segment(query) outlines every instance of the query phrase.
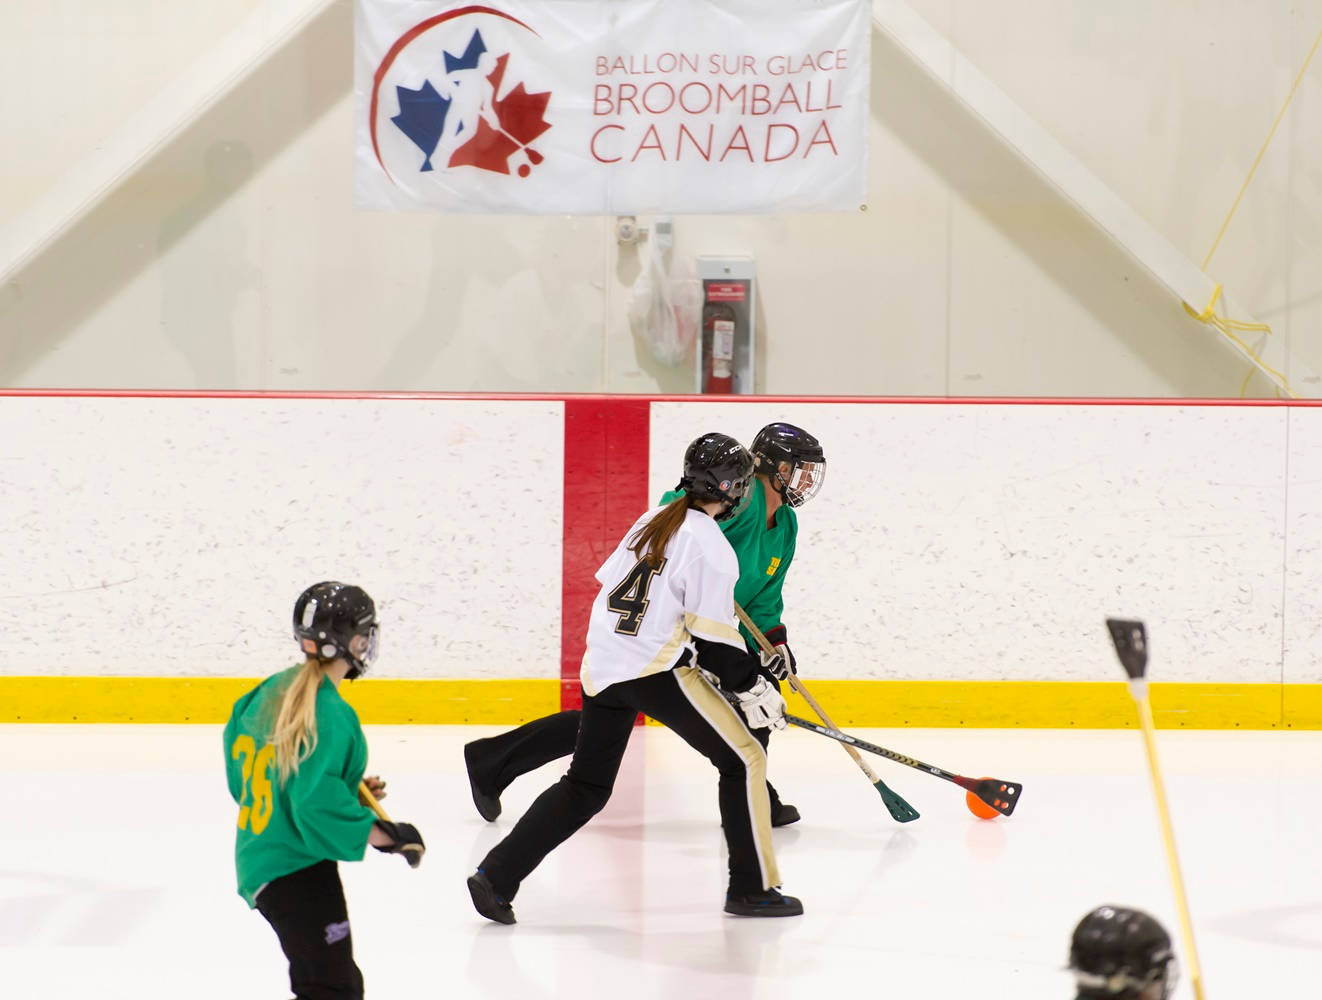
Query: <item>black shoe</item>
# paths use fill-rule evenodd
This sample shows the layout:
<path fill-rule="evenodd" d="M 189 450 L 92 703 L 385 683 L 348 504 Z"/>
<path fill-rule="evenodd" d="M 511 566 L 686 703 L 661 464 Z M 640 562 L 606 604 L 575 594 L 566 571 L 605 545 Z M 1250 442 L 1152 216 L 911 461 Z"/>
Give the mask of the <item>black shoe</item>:
<path fill-rule="evenodd" d="M 771 826 L 776 827 L 783 827 L 799 821 L 801 817 L 796 807 L 790 804 L 778 803 L 777 807 L 773 807 L 771 815 Z"/>
<path fill-rule="evenodd" d="M 488 877 L 483 870 L 479 870 L 467 879 L 467 884 L 473 904 L 479 914 L 494 922 L 509 925 L 517 922 L 511 905 L 497 893 Z"/>
<path fill-rule="evenodd" d="M 782 894 L 774 889 L 744 894 L 727 893 L 724 912 L 740 916 L 763 917 L 780 917 L 801 915 L 803 911 L 802 903 L 798 898 Z"/>
<path fill-rule="evenodd" d="M 465 744 L 464 751 L 465 761 L 473 800 L 477 810 L 483 819 L 489 822 L 496 820 L 502 810 L 498 792 L 491 792 L 480 786 L 475 767 L 476 745 L 479 740 Z"/>

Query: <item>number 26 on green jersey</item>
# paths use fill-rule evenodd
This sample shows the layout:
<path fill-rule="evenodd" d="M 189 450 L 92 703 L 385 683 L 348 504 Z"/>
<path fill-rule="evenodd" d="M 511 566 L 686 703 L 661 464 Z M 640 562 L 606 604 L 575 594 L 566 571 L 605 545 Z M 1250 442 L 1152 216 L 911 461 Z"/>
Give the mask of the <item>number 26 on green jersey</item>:
<path fill-rule="evenodd" d="M 237 824 L 240 829 L 249 828 L 254 835 L 259 835 L 266 829 L 271 817 L 274 803 L 272 787 L 268 771 L 274 758 L 275 746 L 268 743 L 258 750 L 252 737 L 241 733 L 234 741 L 231 752 L 231 758 L 237 760 L 241 758 L 243 789 L 241 796 Z"/>

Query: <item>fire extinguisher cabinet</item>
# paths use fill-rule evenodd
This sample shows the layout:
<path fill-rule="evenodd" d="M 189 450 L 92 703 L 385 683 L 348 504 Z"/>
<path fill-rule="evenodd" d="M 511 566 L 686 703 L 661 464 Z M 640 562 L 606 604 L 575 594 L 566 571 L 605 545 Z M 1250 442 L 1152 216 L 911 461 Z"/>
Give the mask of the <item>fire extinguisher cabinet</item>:
<path fill-rule="evenodd" d="M 696 392 L 708 394 L 750 394 L 754 392 L 754 289 L 755 263 L 752 257 L 734 256 L 700 256 L 697 260 L 698 275 L 702 283 L 703 301 L 699 348 L 696 352 Z"/>

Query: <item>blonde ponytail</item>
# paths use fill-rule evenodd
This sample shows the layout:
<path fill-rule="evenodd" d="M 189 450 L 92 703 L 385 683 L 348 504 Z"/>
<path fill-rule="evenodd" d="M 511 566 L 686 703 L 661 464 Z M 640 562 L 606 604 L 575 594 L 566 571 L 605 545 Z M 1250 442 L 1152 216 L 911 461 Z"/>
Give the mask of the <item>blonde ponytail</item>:
<path fill-rule="evenodd" d="M 290 776 L 297 773 L 300 763 L 312 754 L 317 743 L 316 704 L 317 693 L 325 673 L 322 662 L 309 657 L 299 672 L 288 685 L 282 696 L 271 739 L 275 747 L 275 756 L 280 785 L 286 784 Z"/>

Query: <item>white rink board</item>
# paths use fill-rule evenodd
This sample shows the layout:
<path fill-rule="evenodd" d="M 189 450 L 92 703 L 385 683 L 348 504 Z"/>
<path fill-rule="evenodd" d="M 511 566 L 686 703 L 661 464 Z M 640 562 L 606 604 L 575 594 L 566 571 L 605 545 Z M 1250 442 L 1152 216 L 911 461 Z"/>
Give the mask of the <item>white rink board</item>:
<path fill-rule="evenodd" d="M 384 622 L 380 677 L 543 678 L 559 675 L 564 404 L 541 400 L 81 398 L 0 398 L 0 616 L 0 675 L 260 676 L 294 659 L 286 618 L 295 595 L 308 582 L 332 576 L 359 581 L 378 598 Z M 1307 407 L 942 403 L 786 403 L 689 401 L 652 403 L 650 495 L 675 485 L 685 444 L 703 430 L 722 429 L 748 441 L 770 419 L 799 422 L 822 438 L 830 462 L 825 489 L 800 515 L 800 546 L 786 585 L 787 625 L 806 672 L 815 677 L 980 680 L 1117 680 L 1117 668 L 1101 622 L 1108 613 L 1143 617 L 1153 637 L 1152 677 L 1162 681 L 1294 683 L 1322 681 L 1322 409 Z"/>
<path fill-rule="evenodd" d="M 785 588 L 789 638 L 808 675 L 835 678 L 1108 681 L 1121 679 L 1103 624 L 1108 614 L 1144 618 L 1152 641 L 1150 676 L 1159 681 L 1268 683 L 1319 679 L 1314 640 L 1322 615 L 1322 410 L 1303 408 L 1221 406 L 866 403 L 796 404 L 750 403 L 658 403 L 652 408 L 651 493 L 674 485 L 687 441 L 707 430 L 722 430 L 750 444 L 759 426 L 776 419 L 799 423 L 821 439 L 829 462 L 825 487 L 800 513 L 800 542 Z M 1287 420 L 1290 487 L 1308 500 L 1286 502 Z M 1291 638 L 1290 674 L 1284 673 L 1283 640 Z"/>
<path fill-rule="evenodd" d="M 1322 408 L 1293 407 L 1288 410 L 1289 442 L 1288 528 L 1287 541 L 1288 561 L 1285 588 L 1285 679 L 1292 683 L 1322 683 Z"/>
<path fill-rule="evenodd" d="M 288 624 L 294 600 L 306 585 L 330 577 L 358 583 L 376 598 L 382 624 L 381 677 L 558 677 L 562 514 L 563 404 L 557 401 L 471 401 L 339 399 L 0 398 L 0 621 L 0 673 L 13 675 L 262 676 L 298 658 Z"/>

